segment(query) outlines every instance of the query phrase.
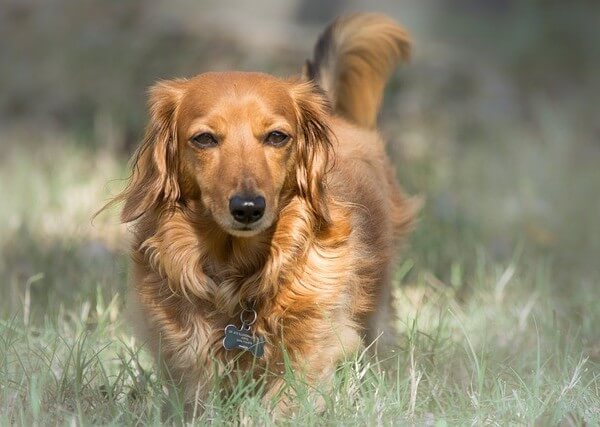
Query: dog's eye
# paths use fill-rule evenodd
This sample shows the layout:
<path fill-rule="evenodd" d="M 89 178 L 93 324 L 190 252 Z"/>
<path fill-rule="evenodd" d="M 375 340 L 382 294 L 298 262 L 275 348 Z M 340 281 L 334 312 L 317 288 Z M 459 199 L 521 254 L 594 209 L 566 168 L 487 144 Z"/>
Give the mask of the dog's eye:
<path fill-rule="evenodd" d="M 208 148 L 213 147 L 218 145 L 216 137 L 209 133 L 202 133 L 195 136 L 190 140 L 193 145 L 200 148 Z"/>
<path fill-rule="evenodd" d="M 270 145 L 277 146 L 281 146 L 285 144 L 289 139 L 290 137 L 284 133 L 279 131 L 273 131 L 268 134 L 265 139 L 265 143 Z"/>

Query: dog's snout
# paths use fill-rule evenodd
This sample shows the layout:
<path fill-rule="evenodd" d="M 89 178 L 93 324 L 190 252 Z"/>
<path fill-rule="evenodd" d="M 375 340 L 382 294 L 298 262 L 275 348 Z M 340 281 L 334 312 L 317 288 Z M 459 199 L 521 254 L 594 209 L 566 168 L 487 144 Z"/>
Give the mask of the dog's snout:
<path fill-rule="evenodd" d="M 260 219 L 263 215 L 265 210 L 266 204 L 265 198 L 261 196 L 253 197 L 255 196 L 244 196 L 236 195 L 230 199 L 229 204 L 230 213 L 236 221 L 246 224 L 254 223 Z"/>

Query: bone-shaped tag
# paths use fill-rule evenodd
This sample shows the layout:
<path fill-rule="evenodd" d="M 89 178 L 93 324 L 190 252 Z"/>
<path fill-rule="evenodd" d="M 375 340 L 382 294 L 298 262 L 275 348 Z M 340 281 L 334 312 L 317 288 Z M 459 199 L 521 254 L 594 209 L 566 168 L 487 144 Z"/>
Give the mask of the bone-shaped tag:
<path fill-rule="evenodd" d="M 263 356 L 264 352 L 264 347 L 265 341 L 263 337 L 258 336 L 255 338 L 252 334 L 249 328 L 245 329 L 243 325 L 241 330 L 234 325 L 229 324 L 225 329 L 225 335 L 223 341 L 223 345 L 226 350 L 239 349 L 246 350 L 252 353 L 255 358 L 259 358 Z"/>

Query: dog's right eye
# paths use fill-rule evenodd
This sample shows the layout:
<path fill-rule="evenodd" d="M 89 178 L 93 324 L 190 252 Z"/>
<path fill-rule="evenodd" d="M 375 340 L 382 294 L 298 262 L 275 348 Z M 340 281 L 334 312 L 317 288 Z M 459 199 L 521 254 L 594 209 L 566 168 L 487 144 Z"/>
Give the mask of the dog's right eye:
<path fill-rule="evenodd" d="M 272 131 L 266 136 L 265 141 L 268 145 L 271 145 L 277 147 L 283 146 L 290 138 L 288 135 L 282 132 L 278 131 Z"/>
<path fill-rule="evenodd" d="M 218 142 L 215 136 L 209 133 L 202 133 L 193 137 L 190 141 L 193 145 L 199 148 L 208 148 L 217 146 Z"/>

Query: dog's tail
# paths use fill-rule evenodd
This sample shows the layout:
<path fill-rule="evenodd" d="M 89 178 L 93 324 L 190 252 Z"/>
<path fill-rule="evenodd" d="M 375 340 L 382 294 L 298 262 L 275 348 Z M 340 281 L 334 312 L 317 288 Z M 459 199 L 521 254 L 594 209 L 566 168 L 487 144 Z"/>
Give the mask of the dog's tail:
<path fill-rule="evenodd" d="M 326 93 L 329 100 L 337 113 L 354 123 L 367 128 L 375 127 L 385 85 L 395 67 L 400 60 L 408 60 L 410 55 L 410 41 L 408 33 L 391 19 L 381 14 L 360 13 L 339 18 L 327 27 L 315 45 L 313 61 L 307 61 L 304 71 L 304 77 L 315 81 Z"/>

